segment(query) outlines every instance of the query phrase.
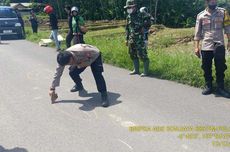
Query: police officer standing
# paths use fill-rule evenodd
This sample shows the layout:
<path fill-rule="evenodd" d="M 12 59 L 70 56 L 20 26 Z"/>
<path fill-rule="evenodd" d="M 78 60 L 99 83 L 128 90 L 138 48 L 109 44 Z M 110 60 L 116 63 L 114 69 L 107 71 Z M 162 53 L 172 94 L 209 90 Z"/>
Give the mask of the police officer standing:
<path fill-rule="evenodd" d="M 195 53 L 198 57 L 202 57 L 202 68 L 204 72 L 205 84 L 205 88 L 202 93 L 204 95 L 208 95 L 213 92 L 212 81 L 213 80 L 212 73 L 212 61 L 214 58 L 216 70 L 216 78 L 217 88 L 216 92 L 217 94 L 230 99 L 230 93 L 225 90 L 224 85 L 224 79 L 225 75 L 224 73 L 227 68 L 226 64 L 225 55 L 224 35 L 223 33 L 223 29 L 228 38 L 228 49 L 230 46 L 230 18 L 228 12 L 224 9 L 217 6 L 217 0 L 205 0 L 207 7 L 205 10 L 198 14 L 196 24 L 194 41 L 195 39 Z M 202 46 L 200 49 L 200 42 L 202 39 Z"/>
<path fill-rule="evenodd" d="M 144 77 L 148 75 L 149 64 L 149 60 L 146 48 L 144 42 L 143 38 L 144 34 L 144 19 L 143 15 L 137 8 L 136 4 L 134 0 L 127 0 L 126 5 L 124 8 L 126 9 L 128 14 L 127 18 L 126 33 L 126 44 L 128 47 L 130 56 L 133 61 L 134 69 L 130 74 L 131 75 L 139 74 L 139 58 L 143 61 L 144 65 L 144 71 L 141 75 L 141 77 Z"/>

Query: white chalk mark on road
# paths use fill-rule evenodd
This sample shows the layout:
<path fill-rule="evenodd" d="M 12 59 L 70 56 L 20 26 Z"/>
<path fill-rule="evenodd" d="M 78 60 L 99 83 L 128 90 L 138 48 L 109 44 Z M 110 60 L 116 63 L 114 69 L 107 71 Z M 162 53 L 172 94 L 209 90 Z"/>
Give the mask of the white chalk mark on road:
<path fill-rule="evenodd" d="M 120 139 L 117 140 L 122 143 L 128 147 L 129 149 L 133 151 L 132 145 L 131 147 L 128 143 L 127 143 Z"/>

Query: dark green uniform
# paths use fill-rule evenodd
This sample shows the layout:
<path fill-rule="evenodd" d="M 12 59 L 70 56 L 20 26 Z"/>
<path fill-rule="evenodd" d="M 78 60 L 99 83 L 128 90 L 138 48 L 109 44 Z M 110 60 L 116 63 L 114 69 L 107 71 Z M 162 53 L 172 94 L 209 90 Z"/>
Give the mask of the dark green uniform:
<path fill-rule="evenodd" d="M 138 11 L 136 11 L 136 12 L 127 16 L 126 36 L 126 38 L 127 42 L 128 40 L 129 52 L 130 56 L 132 60 L 140 58 L 142 61 L 148 60 L 147 50 L 146 50 L 143 38 L 144 34 L 144 18 L 143 14 Z"/>
<path fill-rule="evenodd" d="M 144 63 L 144 71 L 142 75 L 142 76 L 146 76 L 148 74 L 149 60 L 146 47 L 144 41 L 144 15 L 138 11 L 136 11 L 127 16 L 126 35 L 126 39 L 128 43 L 129 51 L 130 56 L 133 61 L 134 67 L 134 71 L 131 73 L 129 74 L 138 74 L 139 72 L 139 59 L 141 59 Z"/>

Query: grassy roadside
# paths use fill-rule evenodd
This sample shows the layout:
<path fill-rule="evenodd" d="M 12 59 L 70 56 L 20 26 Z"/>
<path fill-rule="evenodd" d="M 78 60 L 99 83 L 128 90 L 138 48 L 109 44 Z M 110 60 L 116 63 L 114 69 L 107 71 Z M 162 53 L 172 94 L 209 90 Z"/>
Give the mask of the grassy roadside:
<path fill-rule="evenodd" d="M 197 87 L 203 86 L 204 82 L 203 77 L 203 73 L 200 67 L 200 60 L 194 56 L 193 51 L 193 42 L 191 42 L 193 35 L 193 29 L 190 28 L 186 29 L 170 29 L 166 28 L 161 30 L 154 35 L 150 35 L 149 55 L 151 63 L 150 66 L 150 71 L 151 75 L 158 78 L 170 80 L 189 85 Z M 124 27 L 119 28 L 98 30 L 96 31 L 90 31 L 85 35 L 85 39 L 86 43 L 94 45 L 98 47 L 103 53 L 103 57 L 105 62 L 113 65 L 132 70 L 132 62 L 129 57 L 127 49 L 125 45 L 125 38 Z M 32 34 L 30 28 L 26 28 L 27 40 L 32 41 L 38 43 L 41 38 L 48 38 L 50 31 L 39 31 L 39 33 L 35 35 Z M 230 72 L 228 69 L 226 72 L 226 85 L 229 90 L 230 88 Z M 60 30 L 60 33 L 65 37 L 65 31 Z M 227 64 L 230 68 L 230 62 L 227 58 Z M 63 42 L 62 47 L 65 47 Z"/>

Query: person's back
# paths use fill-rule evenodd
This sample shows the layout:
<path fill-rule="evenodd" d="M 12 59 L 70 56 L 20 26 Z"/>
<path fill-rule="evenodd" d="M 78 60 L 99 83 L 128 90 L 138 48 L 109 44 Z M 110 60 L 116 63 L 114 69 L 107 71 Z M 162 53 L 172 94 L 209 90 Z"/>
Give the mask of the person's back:
<path fill-rule="evenodd" d="M 55 15 L 53 7 L 49 5 L 48 5 L 44 8 L 44 12 L 49 15 L 49 23 L 48 23 L 51 28 L 51 30 L 50 39 L 54 40 L 56 47 L 56 51 L 60 51 L 61 49 L 60 42 L 58 40 L 58 21 L 56 15 Z"/>
<path fill-rule="evenodd" d="M 49 14 L 50 26 L 52 30 L 57 30 L 58 28 L 58 21 L 56 16 L 55 13 L 51 13 Z"/>

